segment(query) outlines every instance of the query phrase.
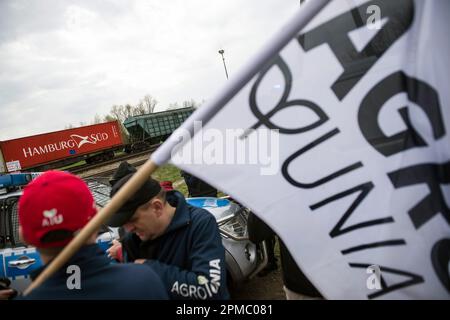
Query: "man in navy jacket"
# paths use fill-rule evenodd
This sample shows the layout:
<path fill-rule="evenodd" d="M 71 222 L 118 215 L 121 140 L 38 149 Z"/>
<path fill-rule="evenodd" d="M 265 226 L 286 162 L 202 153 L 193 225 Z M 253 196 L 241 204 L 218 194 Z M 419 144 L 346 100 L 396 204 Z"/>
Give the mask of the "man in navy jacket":
<path fill-rule="evenodd" d="M 24 190 L 19 203 L 19 217 L 21 238 L 27 243 L 36 247 L 39 252 L 44 266 L 32 274 L 32 278 L 36 277 L 45 267 L 64 247 L 73 237 L 96 213 L 95 201 L 87 186 L 80 178 L 68 173 L 56 171 L 49 171 L 30 183 Z M 167 299 L 168 296 L 161 280 L 151 269 L 141 265 L 133 265 L 111 264 L 111 262 L 96 244 L 96 233 L 87 242 L 69 261 L 66 265 L 55 273 L 40 286 L 27 295 L 25 299 Z"/>
<path fill-rule="evenodd" d="M 225 252 L 221 239 L 217 223 L 213 215 L 204 209 L 194 207 L 187 204 L 182 194 L 177 191 L 165 191 L 156 180 L 149 178 L 144 184 L 118 211 L 109 221 L 109 225 L 114 227 L 123 226 L 128 233 L 121 242 L 124 250 L 125 261 L 132 261 L 145 264 L 152 268 L 162 279 L 171 298 L 176 299 L 228 299 L 229 295 L 226 284 Z M 134 174 L 132 171 L 113 184 L 111 195 L 115 194 Z"/>

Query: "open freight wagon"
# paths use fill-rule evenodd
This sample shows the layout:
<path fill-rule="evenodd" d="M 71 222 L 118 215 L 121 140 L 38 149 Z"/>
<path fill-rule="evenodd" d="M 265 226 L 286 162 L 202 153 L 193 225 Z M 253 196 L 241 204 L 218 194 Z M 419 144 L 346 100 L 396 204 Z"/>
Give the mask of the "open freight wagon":
<path fill-rule="evenodd" d="M 172 133 L 176 129 L 196 110 L 192 107 L 186 107 L 188 108 L 183 108 L 153 113 L 131 117 L 125 120 L 123 124 L 130 135 L 130 145 L 128 146 L 132 151 L 136 151 L 148 149 L 152 145 L 158 144 L 166 140 Z"/>

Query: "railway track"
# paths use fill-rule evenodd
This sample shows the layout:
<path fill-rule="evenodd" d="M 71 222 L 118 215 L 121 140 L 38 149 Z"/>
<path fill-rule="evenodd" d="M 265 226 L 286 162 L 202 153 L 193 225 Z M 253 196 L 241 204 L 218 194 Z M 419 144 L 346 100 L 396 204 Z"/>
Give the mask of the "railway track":
<path fill-rule="evenodd" d="M 116 170 L 119 164 L 119 162 L 115 162 L 118 164 L 112 168 L 104 170 L 88 173 L 90 172 L 80 173 L 76 175 L 79 175 L 82 179 L 89 178 L 96 178 L 107 179 L 113 175 L 113 174 Z M 130 162 L 130 166 L 131 165 L 135 167 L 138 167 L 144 164 L 148 159 L 148 157 L 145 158 L 134 162 Z"/>
<path fill-rule="evenodd" d="M 115 163 L 124 161 L 148 154 L 148 155 L 152 152 L 156 150 L 159 145 L 156 145 L 144 151 L 127 155 L 116 157 L 113 159 L 99 163 L 90 165 L 85 165 L 79 166 L 72 168 L 65 170 L 78 175 L 84 172 L 85 172 L 93 170 L 110 165 Z"/>

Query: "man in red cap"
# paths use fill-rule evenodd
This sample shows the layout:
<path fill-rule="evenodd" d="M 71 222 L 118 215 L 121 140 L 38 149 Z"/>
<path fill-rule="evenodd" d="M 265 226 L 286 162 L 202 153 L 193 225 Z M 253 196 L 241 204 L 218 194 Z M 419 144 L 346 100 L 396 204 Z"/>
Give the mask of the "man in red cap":
<path fill-rule="evenodd" d="M 83 228 L 97 212 L 95 202 L 91 193 L 87 186 L 80 178 L 68 173 L 57 171 L 49 171 L 30 183 L 24 190 L 19 202 L 19 219 L 21 236 L 25 242 L 36 247 L 40 254 L 44 266 L 32 275 L 32 279 L 70 242 L 76 232 Z M 31 299 L 167 299 L 167 293 L 159 277 L 148 267 L 135 264 L 112 264 L 96 244 L 96 234 L 94 234 L 80 250 L 69 260 L 65 266 L 54 274 L 39 287 L 32 291 L 26 298 Z M 79 281 L 74 277 L 78 272 Z"/>

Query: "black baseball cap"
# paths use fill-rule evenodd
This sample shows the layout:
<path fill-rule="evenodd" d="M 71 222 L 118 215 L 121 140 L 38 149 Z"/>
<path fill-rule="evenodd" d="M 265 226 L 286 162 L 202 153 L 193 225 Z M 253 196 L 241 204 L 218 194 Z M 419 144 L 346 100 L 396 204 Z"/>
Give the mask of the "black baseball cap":
<path fill-rule="evenodd" d="M 160 192 L 162 188 L 157 180 L 152 179 L 154 178 L 149 178 L 126 202 L 108 221 L 107 224 L 112 227 L 119 227 L 125 224 L 133 215 L 139 206 L 144 204 L 154 197 Z M 133 172 L 126 175 L 119 180 L 113 184 L 110 194 L 111 197 L 115 195 L 122 187 L 136 172 Z"/>
<path fill-rule="evenodd" d="M 137 170 L 130 164 L 126 161 L 122 161 L 112 177 L 113 178 L 109 181 L 111 186 L 112 186 L 115 184 L 122 178 L 130 173 L 135 173 Z"/>

